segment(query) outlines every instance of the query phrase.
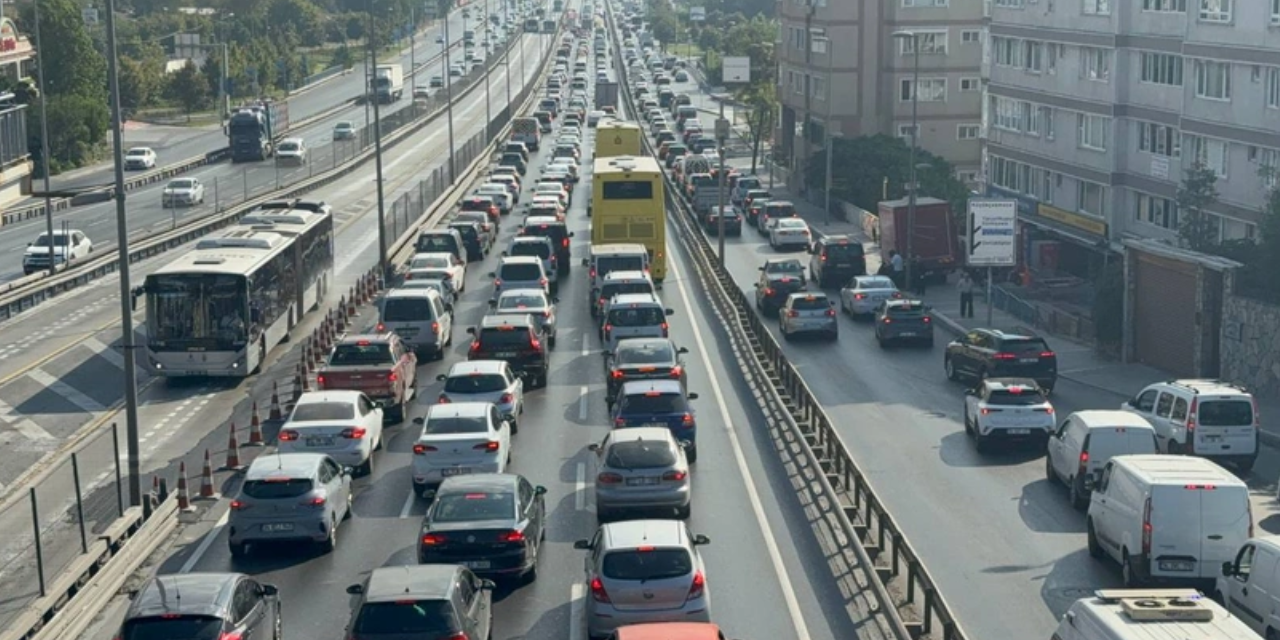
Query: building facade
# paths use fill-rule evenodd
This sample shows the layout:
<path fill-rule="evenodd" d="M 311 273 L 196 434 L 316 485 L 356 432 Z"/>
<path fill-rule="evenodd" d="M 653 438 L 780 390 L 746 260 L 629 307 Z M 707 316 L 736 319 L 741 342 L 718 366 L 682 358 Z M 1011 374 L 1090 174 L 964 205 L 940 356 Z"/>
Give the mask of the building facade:
<path fill-rule="evenodd" d="M 852 0 L 780 0 L 777 7 L 781 31 L 776 46 L 779 62 L 778 89 L 782 112 L 775 140 L 797 176 L 802 176 L 805 163 L 813 153 L 822 150 L 828 126 L 833 135 L 847 137 L 882 134 L 910 137 L 915 56 L 913 42 L 919 42 L 919 100 L 920 146 L 952 162 L 962 180 L 976 181 L 981 165 L 981 147 L 983 11 L 982 0 L 885 0 L 878 2 L 856 2 Z M 895 38 L 894 32 L 914 31 L 916 40 Z"/>
<path fill-rule="evenodd" d="M 983 166 L 987 195 L 1017 198 L 1022 231 L 1022 262 L 1033 268 L 1087 277 L 1128 239 L 1175 240 L 1180 218 L 1175 199 L 1186 170 L 1197 162 L 1218 173 L 1213 232 L 1221 240 L 1256 237 L 1265 196 L 1280 165 L 1280 0 L 989 0 Z"/>
<path fill-rule="evenodd" d="M 4 210 L 30 193 L 30 183 L 32 172 L 32 164 L 28 150 L 26 123 L 27 107 L 14 103 L 14 96 L 0 92 L 0 210 Z M 0 16 L 0 75 L 10 81 L 18 81 L 29 77 L 33 70 L 34 50 L 28 38 L 20 34 L 12 20 Z"/>

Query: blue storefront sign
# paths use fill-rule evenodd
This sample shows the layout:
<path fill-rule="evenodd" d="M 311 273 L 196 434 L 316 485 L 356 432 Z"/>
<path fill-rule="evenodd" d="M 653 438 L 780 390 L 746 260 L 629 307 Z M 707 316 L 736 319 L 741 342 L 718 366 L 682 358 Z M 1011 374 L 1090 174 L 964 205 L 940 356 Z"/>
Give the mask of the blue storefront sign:
<path fill-rule="evenodd" d="M 986 197 L 990 198 L 1011 199 L 1017 203 L 1017 211 L 1020 216 L 1034 215 L 1037 213 L 1038 201 L 1016 192 L 1004 189 L 994 185 L 988 184 L 986 188 Z"/>

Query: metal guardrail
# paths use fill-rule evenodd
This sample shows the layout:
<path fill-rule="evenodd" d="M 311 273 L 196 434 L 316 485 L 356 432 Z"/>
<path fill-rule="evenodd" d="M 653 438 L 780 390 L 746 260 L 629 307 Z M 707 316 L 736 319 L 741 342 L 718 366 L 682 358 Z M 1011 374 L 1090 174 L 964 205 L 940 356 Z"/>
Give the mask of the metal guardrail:
<path fill-rule="evenodd" d="M 146 259 L 233 223 L 241 216 L 263 202 L 300 195 L 329 183 L 355 170 L 374 156 L 373 144 L 365 144 L 363 150 L 334 168 L 286 187 L 251 198 L 225 212 L 193 220 L 173 230 L 141 240 L 134 240 L 136 246 L 130 250 L 130 263 Z M 120 262 L 113 252 L 104 251 L 72 265 L 52 276 L 46 273 L 35 274 L 19 280 L 0 294 L 0 321 L 9 319 L 63 293 L 116 271 Z M 446 110 L 444 105 L 412 119 L 395 122 L 398 115 L 411 111 L 412 107 L 395 112 L 384 118 L 384 149 L 392 147 L 433 122 Z M 462 100 L 479 88 L 475 80 L 484 75 L 466 78 L 466 84 L 455 84 L 454 103 Z M 500 57 L 491 55 L 484 68 L 485 75 L 490 72 Z M 515 46 L 519 39 L 508 44 L 508 48 Z"/>
<path fill-rule="evenodd" d="M 965 640 L 965 636 L 923 563 L 882 503 L 841 438 L 833 421 L 766 327 L 697 224 L 697 217 L 667 176 L 668 219 L 680 229 L 675 235 L 690 255 L 710 301 L 726 321 L 721 323 L 736 349 L 744 373 L 760 392 L 757 397 L 766 415 L 777 430 L 775 446 L 797 466 L 805 489 L 818 498 L 813 502 L 842 545 L 852 551 L 854 558 L 846 563 L 873 569 L 875 581 L 854 588 L 870 589 L 875 606 L 889 618 L 891 629 L 881 629 L 903 640 L 928 636 L 946 640 Z M 622 92 L 632 114 L 636 113 L 630 91 Z M 655 151 L 646 136 L 643 144 L 651 155 Z M 628 69 L 620 66 L 619 74 L 625 78 Z M 607 4 L 612 25 L 612 7 Z M 621 54 L 615 42 L 615 55 Z"/>

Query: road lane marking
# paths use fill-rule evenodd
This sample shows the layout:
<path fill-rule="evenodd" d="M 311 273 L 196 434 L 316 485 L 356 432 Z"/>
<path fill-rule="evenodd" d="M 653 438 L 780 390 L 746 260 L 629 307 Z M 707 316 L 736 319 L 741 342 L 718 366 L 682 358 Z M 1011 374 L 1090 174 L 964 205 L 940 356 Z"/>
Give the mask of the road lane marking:
<path fill-rule="evenodd" d="M 586 463 L 580 462 L 576 464 L 575 481 L 575 509 L 582 512 L 586 507 Z"/>
<path fill-rule="evenodd" d="M 585 633 L 585 624 L 586 626 L 584 601 L 585 593 L 585 588 L 582 582 L 575 581 L 570 590 L 570 612 L 568 640 L 583 640 Z"/>
<path fill-rule="evenodd" d="M 411 487 L 399 514 L 399 519 L 409 519 L 412 508 L 415 503 L 417 496 Z"/>
<path fill-rule="evenodd" d="M 106 410 L 107 408 L 83 393 L 49 374 L 41 369 L 36 369 L 28 373 L 29 377 L 88 413 L 95 414 Z"/>
<path fill-rule="evenodd" d="M 202 539 L 200 543 L 190 557 L 183 563 L 178 572 L 180 574 L 186 574 L 191 572 L 209 549 L 216 538 L 229 521 L 230 510 L 223 513 L 213 528 L 208 531 Z"/>
<path fill-rule="evenodd" d="M 579 412 L 578 417 L 580 422 L 587 420 L 589 408 L 588 405 L 588 398 L 589 388 L 583 385 L 580 389 Z"/>
<path fill-rule="evenodd" d="M 112 347 L 97 339 L 96 337 L 91 336 L 82 342 L 82 344 L 118 368 L 124 369 L 124 357 Z"/>
<path fill-rule="evenodd" d="M 591 351 L 591 347 L 590 332 L 583 332 L 583 340 L 581 350 L 581 355 L 585 357 L 590 355 Z"/>
<path fill-rule="evenodd" d="M 32 441 L 39 442 L 50 442 L 57 439 L 42 427 L 23 414 L 19 412 L 7 403 L 0 401 L 0 420 L 8 424 L 20 434 Z"/>
<path fill-rule="evenodd" d="M 733 427 L 725 398 L 717 378 L 713 373 L 719 369 L 712 364 L 699 323 L 690 317 L 693 332 L 698 352 L 709 378 L 713 394 L 726 432 L 757 523 L 763 535 L 766 549 L 781 588 L 790 618 L 797 637 L 806 640 L 810 637 L 794 588 L 790 582 L 771 527 L 765 515 L 762 502 L 756 489 L 740 442 Z M 688 313 L 692 317 L 694 306 L 673 259 L 668 261 L 676 287 Z M 673 256 L 671 248 L 667 247 L 667 256 Z"/>

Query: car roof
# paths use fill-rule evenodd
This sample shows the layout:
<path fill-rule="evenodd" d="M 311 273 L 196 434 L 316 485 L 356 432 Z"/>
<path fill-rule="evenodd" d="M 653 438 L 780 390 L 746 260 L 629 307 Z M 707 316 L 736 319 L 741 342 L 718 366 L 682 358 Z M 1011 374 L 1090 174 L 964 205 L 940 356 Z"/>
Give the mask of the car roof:
<path fill-rule="evenodd" d="M 653 294 L 645 293 L 631 293 L 627 294 L 620 294 L 613 297 L 612 302 L 617 305 L 654 305 L 661 306 L 661 302 Z"/>
<path fill-rule="evenodd" d="M 1007 330 L 983 328 L 978 330 L 986 333 L 996 338 L 1003 340 L 1033 340 L 1042 338 L 1032 332 L 1024 330 Z"/>
<path fill-rule="evenodd" d="M 402 288 L 395 288 L 386 292 L 383 299 L 418 298 L 426 298 L 439 294 L 430 289 L 424 289 L 416 288 L 412 289 Z"/>
<path fill-rule="evenodd" d="M 509 473 L 481 473 L 479 474 L 467 474 L 446 478 L 437 490 L 436 496 L 455 493 L 506 491 L 513 492 L 517 489 L 520 476 Z"/>
<path fill-rule="evenodd" d="M 884 301 L 887 308 L 892 307 L 925 306 L 924 300 L 909 298 L 891 299 Z"/>
<path fill-rule="evenodd" d="M 1005 378 L 987 378 L 984 382 L 985 386 L 991 390 L 996 391 L 1009 391 L 1015 393 L 1020 393 L 1024 391 L 1032 391 L 1040 388 L 1038 383 L 1034 380 L 1027 378 L 1020 378 L 1009 377 Z"/>
<path fill-rule="evenodd" d="M 294 405 L 327 403 L 340 402 L 356 402 L 363 394 L 362 392 L 353 390 L 326 390 L 322 391 L 308 391 L 301 394 Z"/>
<path fill-rule="evenodd" d="M 468 417 L 485 416 L 494 405 L 487 402 L 460 402 L 456 403 L 434 404 L 429 407 L 427 419 L 433 419 L 455 417 Z"/>
<path fill-rule="evenodd" d="M 767 206 L 795 206 L 791 201 L 780 199 L 772 199 L 767 202 Z"/>
<path fill-rule="evenodd" d="M 480 324 L 481 328 L 486 329 L 497 328 L 505 326 L 524 328 L 529 328 L 535 324 L 530 315 L 503 314 L 505 315 L 486 316 L 482 317 Z"/>
<path fill-rule="evenodd" d="M 198 573 L 189 573 L 160 575 L 147 580 L 131 599 L 126 620 L 158 616 L 168 613 L 191 615 L 204 615 L 227 618 L 229 614 L 235 586 L 244 575 L 236 573 Z"/>
<path fill-rule="evenodd" d="M 634 427 L 636 428 L 616 429 L 610 432 L 609 437 L 610 444 L 615 444 L 621 442 L 650 441 L 655 441 L 670 442 L 673 438 L 671 431 L 665 427 Z"/>
<path fill-rule="evenodd" d="M 389 343 L 393 340 L 394 334 L 390 333 L 385 333 L 381 334 L 362 334 L 348 335 L 341 339 L 338 344 L 357 344 L 362 342 L 375 343 Z"/>
<path fill-rule="evenodd" d="M 418 599 L 449 599 L 462 567 L 458 565 L 438 564 L 422 564 L 375 568 L 370 574 L 363 598 L 367 602 L 383 602 L 403 599 L 407 596 Z"/>
<path fill-rule="evenodd" d="M 536 264 L 540 266 L 542 265 L 542 259 L 535 256 L 502 256 L 501 258 L 500 267 L 510 264 Z"/>
<path fill-rule="evenodd" d="M 458 362 L 451 366 L 447 374 L 448 377 L 458 377 L 467 376 L 475 374 L 495 374 L 502 373 L 508 366 L 505 361 L 497 360 L 473 360 Z"/>
<path fill-rule="evenodd" d="M 648 337 L 639 337 L 635 338 L 628 338 L 621 341 L 615 351 L 632 350 L 646 350 L 650 351 L 655 350 L 659 347 L 674 352 L 677 348 L 673 340 L 668 338 Z"/>
<path fill-rule="evenodd" d="M 643 394 L 647 392 L 655 391 L 664 394 L 677 394 L 684 395 L 684 390 L 679 380 L 638 380 L 623 383 L 622 394 L 627 395 Z"/>
<path fill-rule="evenodd" d="M 649 280 L 649 276 L 645 272 L 637 270 L 614 270 L 605 275 L 605 282 L 621 280 Z"/>
<path fill-rule="evenodd" d="M 511 241 L 512 244 L 527 243 L 548 244 L 552 244 L 552 240 L 545 236 L 514 236 Z"/>
<path fill-rule="evenodd" d="M 318 453 L 278 453 L 259 456 L 252 462 L 245 476 L 245 481 L 257 481 L 272 478 L 310 478 L 320 464 L 328 456 Z"/>
<path fill-rule="evenodd" d="M 811 298 L 815 300 L 825 300 L 829 298 L 825 292 L 805 290 L 805 291 L 789 293 L 788 300 L 800 299 L 801 298 L 807 299 Z"/>
<path fill-rule="evenodd" d="M 529 216 L 525 221 L 524 227 L 527 228 L 536 225 L 552 225 L 565 226 L 565 223 L 552 216 Z"/>
<path fill-rule="evenodd" d="M 607 523 L 601 526 L 602 539 L 607 550 L 625 549 L 643 546 L 671 546 L 688 547 L 690 542 L 686 533 L 685 524 L 678 520 L 653 520 L 633 520 Z"/>

